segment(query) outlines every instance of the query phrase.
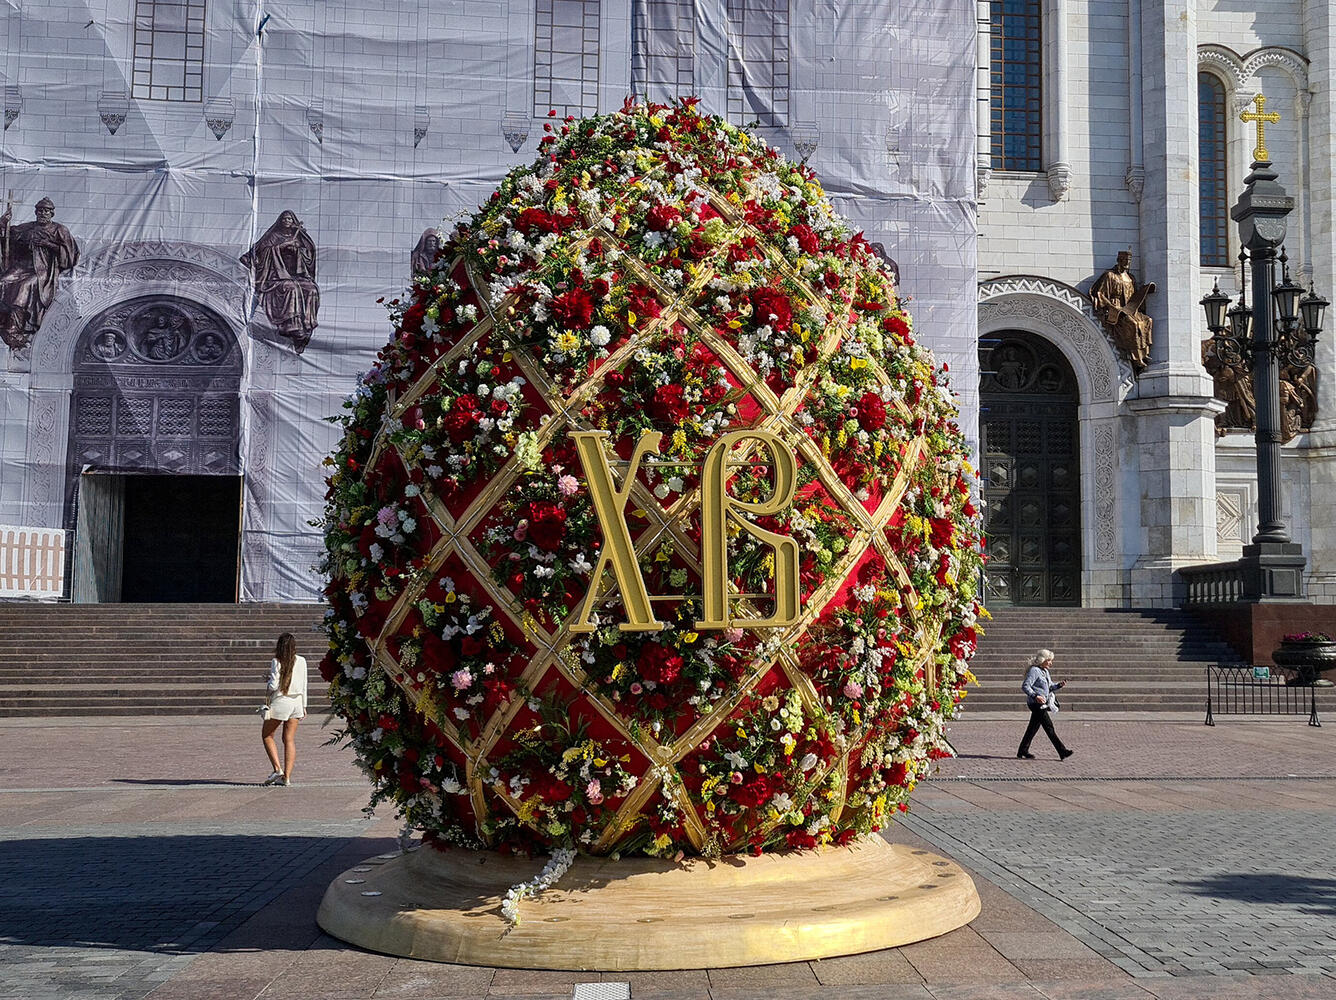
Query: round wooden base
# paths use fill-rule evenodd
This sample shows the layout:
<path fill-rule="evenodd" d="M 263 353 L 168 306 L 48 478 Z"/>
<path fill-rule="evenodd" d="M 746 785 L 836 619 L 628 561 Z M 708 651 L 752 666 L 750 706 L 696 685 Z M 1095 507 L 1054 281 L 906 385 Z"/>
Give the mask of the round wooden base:
<path fill-rule="evenodd" d="M 806 852 L 690 860 L 680 863 L 645 858 L 619 859 L 580 857 L 555 887 L 520 904 L 521 923 L 511 928 L 500 914 L 500 901 L 511 886 L 535 877 L 543 859 L 518 859 L 487 852 L 418 850 L 406 855 L 377 857 L 338 876 L 327 890 L 318 912 L 318 924 L 331 935 L 369 950 L 426 960 L 509 968 L 620 971 L 706 968 L 794 962 L 879 950 L 933 937 L 966 924 L 981 911 L 973 881 L 957 864 L 936 855 L 872 837 L 853 846 Z"/>

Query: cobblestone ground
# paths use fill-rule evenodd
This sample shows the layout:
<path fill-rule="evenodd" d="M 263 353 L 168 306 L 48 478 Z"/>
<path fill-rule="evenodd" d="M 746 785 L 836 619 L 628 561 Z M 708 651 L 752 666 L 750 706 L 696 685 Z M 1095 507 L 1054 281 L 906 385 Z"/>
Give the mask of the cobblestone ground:
<path fill-rule="evenodd" d="M 1336 867 L 1328 860 L 1336 819 L 1336 736 L 1301 722 L 1232 721 L 1207 730 L 1198 719 L 1085 717 L 1072 714 L 1060 726 L 1077 755 L 1069 761 L 1014 759 L 1022 717 L 974 717 L 956 724 L 951 737 L 961 756 L 915 792 L 915 807 L 890 837 L 952 855 L 973 873 L 985 910 L 971 925 L 932 941 L 849 959 L 766 967 L 601 977 L 631 984 L 635 1000 L 780 1000 L 812 997 L 845 1000 L 1147 1000 L 1336 998 Z M 366 857 L 393 849 L 394 823 L 361 815 L 367 788 L 345 754 L 325 746 L 317 725 L 302 726 L 299 786 L 274 790 L 254 785 L 267 771 L 249 719 L 178 724 L 142 720 L 0 722 L 0 982 L 3 998 L 205 1000 L 210 998 L 571 997 L 574 984 L 600 979 L 596 974 L 495 970 L 424 963 L 363 953 L 325 936 L 314 925 L 315 906 L 332 877 Z"/>

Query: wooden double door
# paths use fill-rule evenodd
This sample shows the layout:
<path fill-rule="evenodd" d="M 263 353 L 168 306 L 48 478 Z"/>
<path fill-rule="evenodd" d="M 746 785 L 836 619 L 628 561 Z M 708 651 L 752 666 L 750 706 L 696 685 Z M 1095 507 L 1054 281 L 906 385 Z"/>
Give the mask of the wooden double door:
<path fill-rule="evenodd" d="M 981 428 L 988 563 L 985 570 L 986 597 L 990 603 L 1025 605 L 1079 605 L 1081 565 L 1078 388 L 1071 367 L 1052 343 L 1023 331 L 1003 331 L 981 341 Z"/>

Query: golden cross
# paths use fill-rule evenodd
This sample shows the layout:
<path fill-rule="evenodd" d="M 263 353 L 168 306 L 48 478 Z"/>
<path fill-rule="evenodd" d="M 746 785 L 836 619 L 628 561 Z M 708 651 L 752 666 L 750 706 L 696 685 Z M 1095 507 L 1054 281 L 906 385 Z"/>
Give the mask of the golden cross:
<path fill-rule="evenodd" d="M 1276 112 L 1265 112 L 1266 98 L 1260 93 L 1253 98 L 1253 103 L 1256 107 L 1256 111 L 1245 111 L 1240 114 L 1240 119 L 1245 122 L 1256 122 L 1257 144 L 1253 152 L 1253 161 L 1264 162 L 1269 161 L 1269 154 L 1265 144 L 1265 126 L 1268 122 L 1273 124 L 1280 123 L 1281 115 Z"/>

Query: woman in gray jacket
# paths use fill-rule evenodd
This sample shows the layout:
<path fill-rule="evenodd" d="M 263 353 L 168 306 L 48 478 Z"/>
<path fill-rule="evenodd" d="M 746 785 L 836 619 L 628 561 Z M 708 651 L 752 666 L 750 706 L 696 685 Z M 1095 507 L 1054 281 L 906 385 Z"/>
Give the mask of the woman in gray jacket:
<path fill-rule="evenodd" d="M 1065 746 L 1056 734 L 1051 718 L 1051 713 L 1057 710 L 1056 691 L 1064 687 L 1066 681 L 1054 682 L 1048 670 L 1055 656 L 1050 649 L 1040 649 L 1031 657 L 1028 670 L 1022 686 L 1031 713 L 1029 722 L 1016 756 L 1022 759 L 1034 759 L 1034 754 L 1029 752 L 1032 740 L 1041 726 L 1062 759 L 1069 757 L 1074 752 Z"/>

